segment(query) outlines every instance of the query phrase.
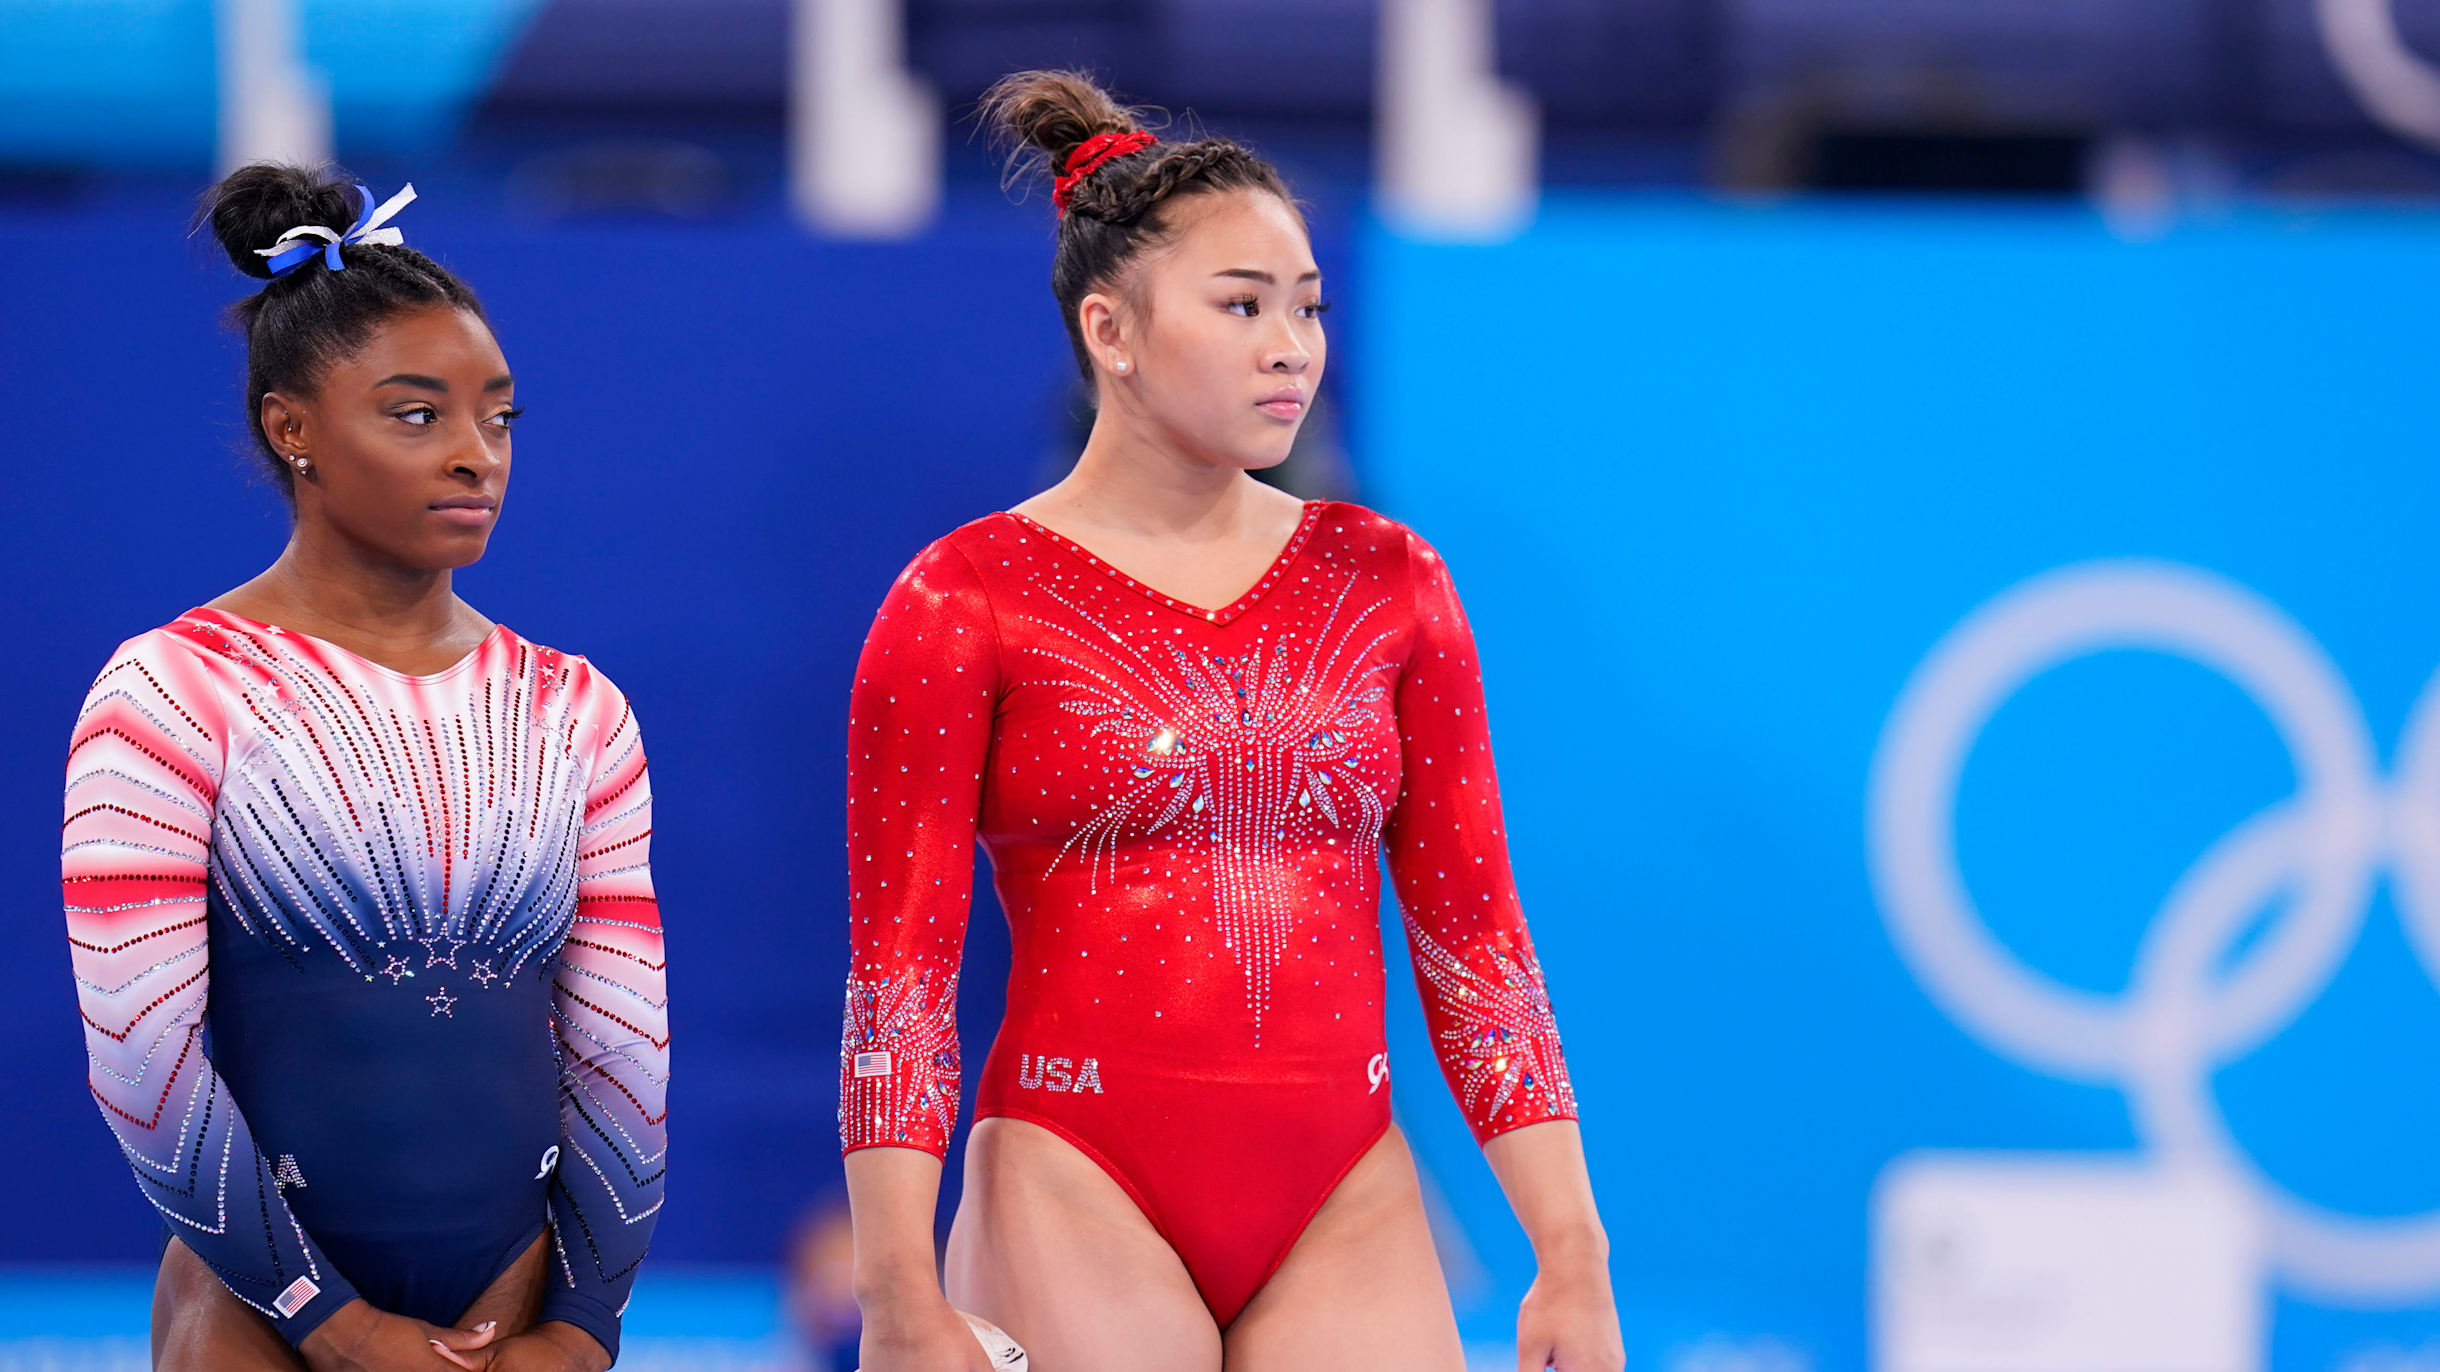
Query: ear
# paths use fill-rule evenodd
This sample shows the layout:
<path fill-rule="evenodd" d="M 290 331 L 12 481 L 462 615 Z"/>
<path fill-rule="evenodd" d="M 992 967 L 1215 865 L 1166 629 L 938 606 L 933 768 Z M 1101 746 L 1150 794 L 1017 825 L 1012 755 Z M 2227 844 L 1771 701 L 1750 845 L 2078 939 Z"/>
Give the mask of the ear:
<path fill-rule="evenodd" d="M 265 394 L 260 405 L 258 419 L 262 432 L 283 464 L 299 454 L 311 456 L 311 439 L 305 407 L 296 400 L 274 390 Z"/>
<path fill-rule="evenodd" d="M 1080 329 L 1088 354 L 1092 357 L 1097 371 L 1108 371 L 1123 374 L 1132 369 L 1117 366 L 1122 359 L 1131 360 L 1134 340 L 1123 302 L 1114 294 L 1097 290 L 1083 298 L 1078 307 Z"/>

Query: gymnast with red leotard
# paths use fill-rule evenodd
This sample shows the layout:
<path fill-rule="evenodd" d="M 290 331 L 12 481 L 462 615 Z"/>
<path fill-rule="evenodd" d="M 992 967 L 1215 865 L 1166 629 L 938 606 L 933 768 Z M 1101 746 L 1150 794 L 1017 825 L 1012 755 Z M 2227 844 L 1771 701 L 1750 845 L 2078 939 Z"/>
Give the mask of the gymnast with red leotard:
<path fill-rule="evenodd" d="M 994 124 L 1051 165 L 1059 217 L 1052 285 L 1098 413 L 1074 473 L 1034 498 L 956 529 L 919 554 L 886 596 L 852 687 L 849 758 L 851 968 L 842 1041 L 840 1121 L 853 1214 L 864 1372 L 978 1372 L 992 1366 L 959 1312 L 982 1316 L 1025 1346 L 1034 1372 L 1301 1372 L 1316 1367 L 1461 1372 L 1465 1364 L 1410 1155 L 1391 1119 L 1377 886 L 1386 856 L 1438 1060 L 1534 1246 L 1540 1270 L 1519 1314 L 1520 1367 L 1613 1372 L 1623 1365 L 1617 1315 L 1555 1020 L 1510 874 L 1475 649 L 1449 574 L 1433 547 L 1404 526 L 1350 503 L 1299 501 L 1248 474 L 1284 460 L 1325 369 L 1320 279 L 1302 217 L 1275 169 L 1229 139 L 1161 143 L 1085 77 L 1036 71 L 1006 78 L 984 102 Z M 978 1083 L 964 1191 L 941 1272 L 931 1245 L 940 1167 L 960 1102 L 955 996 L 976 841 L 988 854 L 1013 938 L 1006 1016 Z"/>

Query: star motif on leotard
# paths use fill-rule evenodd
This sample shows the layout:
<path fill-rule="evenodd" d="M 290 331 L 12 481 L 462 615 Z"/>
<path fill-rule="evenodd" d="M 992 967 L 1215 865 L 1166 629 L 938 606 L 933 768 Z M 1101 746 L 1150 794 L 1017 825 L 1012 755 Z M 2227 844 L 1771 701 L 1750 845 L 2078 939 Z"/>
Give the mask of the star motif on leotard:
<path fill-rule="evenodd" d="M 457 951 L 465 946 L 465 940 L 441 936 L 418 938 L 417 942 L 423 945 L 427 953 L 427 962 L 423 965 L 426 969 L 436 966 L 456 967 L 455 958 Z M 439 952 L 436 945 L 446 944 L 449 951 L 445 954 Z"/>
<path fill-rule="evenodd" d="M 452 1012 L 456 999 L 444 987 L 424 999 L 433 1007 L 431 1013 L 436 1016 L 454 1017 Z"/>
<path fill-rule="evenodd" d="M 415 975 L 404 955 L 388 955 L 387 964 L 380 970 L 380 975 L 388 976 L 395 985 L 403 979 Z"/>
<path fill-rule="evenodd" d="M 477 983 L 486 987 L 499 977 L 499 973 L 495 971 L 489 959 L 473 961 L 469 974 Z"/>

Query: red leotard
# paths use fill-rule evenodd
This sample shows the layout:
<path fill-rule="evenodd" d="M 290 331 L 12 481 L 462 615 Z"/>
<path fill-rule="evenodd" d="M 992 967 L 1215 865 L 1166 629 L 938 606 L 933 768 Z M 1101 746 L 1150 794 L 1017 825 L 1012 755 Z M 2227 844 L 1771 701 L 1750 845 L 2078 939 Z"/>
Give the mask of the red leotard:
<path fill-rule="evenodd" d="M 1377 899 L 1381 853 L 1393 872 L 1435 1050 L 1478 1138 L 1576 1113 L 1552 1013 L 1510 875 L 1473 638 L 1437 553 L 1405 527 L 1355 505 L 1316 501 L 1262 580 L 1226 609 L 1205 611 L 1157 593 L 1031 520 L 1003 511 L 968 524 L 928 547 L 895 582 L 866 641 L 852 694 L 849 756 L 852 961 L 842 1043 L 841 1133 L 845 1149 L 894 1144 L 942 1154 L 959 1106 L 954 1001 L 977 837 L 990 857 L 1014 949 L 1006 1017 L 982 1074 L 976 1110 L 1050 1128 L 1094 1159 L 1128 1192 L 1181 1258 L 1223 1327 L 1267 1280 L 1325 1197 L 1390 1122 Z"/>

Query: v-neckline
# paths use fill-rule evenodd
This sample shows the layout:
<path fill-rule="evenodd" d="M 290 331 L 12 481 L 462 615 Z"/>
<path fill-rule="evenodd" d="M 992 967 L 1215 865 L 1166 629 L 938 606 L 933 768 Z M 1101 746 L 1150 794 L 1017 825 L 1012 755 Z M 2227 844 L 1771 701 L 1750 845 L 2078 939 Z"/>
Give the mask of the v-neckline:
<path fill-rule="evenodd" d="M 1266 593 L 1282 580 L 1308 541 L 1328 501 L 1307 500 L 1296 529 L 1251 587 L 1224 607 L 1210 610 L 1162 592 L 1126 573 L 1081 544 L 1012 509 L 999 512 L 1117 582 L 1163 606 L 1216 625 L 1226 625 L 1249 611 Z"/>

